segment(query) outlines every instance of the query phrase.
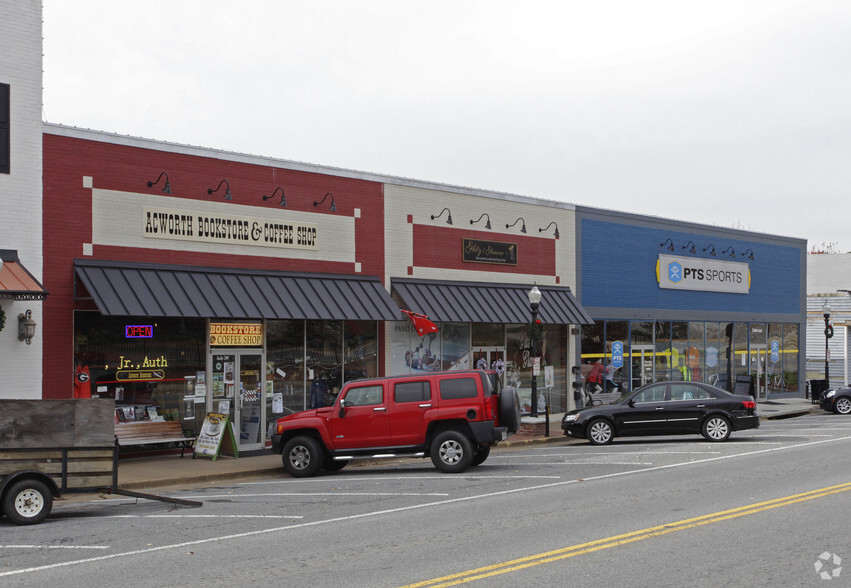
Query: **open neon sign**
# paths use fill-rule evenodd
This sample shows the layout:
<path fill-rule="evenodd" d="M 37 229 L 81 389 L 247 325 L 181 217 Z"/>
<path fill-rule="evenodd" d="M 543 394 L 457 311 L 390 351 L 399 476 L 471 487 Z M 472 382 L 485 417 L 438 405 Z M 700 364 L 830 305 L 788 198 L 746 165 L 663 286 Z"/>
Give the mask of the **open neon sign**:
<path fill-rule="evenodd" d="M 125 325 L 125 338 L 153 338 L 153 325 Z"/>

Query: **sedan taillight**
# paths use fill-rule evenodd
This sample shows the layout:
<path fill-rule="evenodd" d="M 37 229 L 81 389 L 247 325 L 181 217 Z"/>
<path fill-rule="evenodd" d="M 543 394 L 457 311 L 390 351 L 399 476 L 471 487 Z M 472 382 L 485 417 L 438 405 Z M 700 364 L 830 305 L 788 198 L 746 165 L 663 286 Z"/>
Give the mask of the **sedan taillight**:
<path fill-rule="evenodd" d="M 752 401 L 743 401 L 744 408 L 747 409 L 755 409 L 756 405 L 755 401 L 750 400 Z"/>

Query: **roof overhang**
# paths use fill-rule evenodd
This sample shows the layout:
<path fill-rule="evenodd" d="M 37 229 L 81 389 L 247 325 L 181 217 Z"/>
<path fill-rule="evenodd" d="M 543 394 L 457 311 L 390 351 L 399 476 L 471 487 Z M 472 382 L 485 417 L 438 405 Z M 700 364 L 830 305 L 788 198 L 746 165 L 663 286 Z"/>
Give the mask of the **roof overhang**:
<path fill-rule="evenodd" d="M 528 299 L 529 284 L 517 284 L 437 281 L 403 278 L 392 278 L 391 283 L 393 292 L 409 310 L 427 315 L 432 321 L 447 322 L 492 323 L 522 324 L 530 321 L 530 307 Z M 547 286 L 537 285 L 542 294 L 537 314 L 543 322 L 550 324 L 593 324 L 594 321 L 572 294 L 569 287 Z"/>
<path fill-rule="evenodd" d="M 20 261 L 16 250 L 0 250 L 0 299 L 27 300 L 43 300 L 48 293 L 41 283 L 32 275 Z"/>
<path fill-rule="evenodd" d="M 75 274 L 102 314 L 112 316 L 191 317 L 205 318 L 355 320 L 401 320 L 402 314 L 377 277 L 283 272 L 89 260 L 74 260 Z"/>

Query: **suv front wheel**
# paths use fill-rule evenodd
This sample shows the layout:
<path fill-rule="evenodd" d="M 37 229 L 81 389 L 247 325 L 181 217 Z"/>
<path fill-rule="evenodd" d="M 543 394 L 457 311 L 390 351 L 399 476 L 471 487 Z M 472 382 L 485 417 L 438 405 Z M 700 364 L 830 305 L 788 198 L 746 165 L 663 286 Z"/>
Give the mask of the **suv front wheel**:
<path fill-rule="evenodd" d="M 322 448 L 318 442 L 311 437 L 305 436 L 298 436 L 287 441 L 283 448 L 282 455 L 283 466 L 288 473 L 294 477 L 309 477 L 315 475 L 322 466 L 324 457 Z"/>
<path fill-rule="evenodd" d="M 470 467 L 473 461 L 473 450 L 471 441 L 462 433 L 450 430 L 438 434 L 431 443 L 430 456 L 435 467 L 440 471 L 446 473 L 461 473 Z"/>

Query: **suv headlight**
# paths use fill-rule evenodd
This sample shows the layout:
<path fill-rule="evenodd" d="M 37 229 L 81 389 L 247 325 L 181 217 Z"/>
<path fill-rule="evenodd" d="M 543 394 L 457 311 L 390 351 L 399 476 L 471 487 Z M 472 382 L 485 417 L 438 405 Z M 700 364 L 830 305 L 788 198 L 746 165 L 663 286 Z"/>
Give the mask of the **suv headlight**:
<path fill-rule="evenodd" d="M 836 389 L 832 389 L 834 390 L 830 390 L 825 393 L 825 398 L 830 398 L 836 395 Z"/>

